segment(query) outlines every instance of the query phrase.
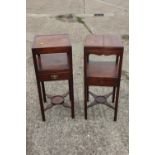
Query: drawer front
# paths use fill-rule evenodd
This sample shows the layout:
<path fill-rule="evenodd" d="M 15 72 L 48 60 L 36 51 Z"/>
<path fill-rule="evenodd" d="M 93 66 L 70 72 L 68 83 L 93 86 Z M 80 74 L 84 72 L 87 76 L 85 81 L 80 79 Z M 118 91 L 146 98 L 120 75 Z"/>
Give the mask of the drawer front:
<path fill-rule="evenodd" d="M 70 73 L 52 73 L 48 74 L 38 74 L 38 79 L 41 81 L 48 81 L 61 80 L 66 80 L 70 78 L 71 77 Z"/>
<path fill-rule="evenodd" d="M 89 78 L 87 79 L 88 85 L 101 86 L 117 86 L 118 82 L 118 80 L 116 79 L 105 79 L 93 78 Z"/>

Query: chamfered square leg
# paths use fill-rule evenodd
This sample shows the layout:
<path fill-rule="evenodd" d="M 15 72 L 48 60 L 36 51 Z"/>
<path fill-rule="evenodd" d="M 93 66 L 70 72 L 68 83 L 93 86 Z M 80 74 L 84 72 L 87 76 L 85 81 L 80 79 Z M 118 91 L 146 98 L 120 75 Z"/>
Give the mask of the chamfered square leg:
<path fill-rule="evenodd" d="M 89 86 L 86 86 L 87 92 L 87 103 L 89 100 Z"/>
<path fill-rule="evenodd" d="M 41 108 L 42 120 L 45 121 L 45 116 L 43 103 L 42 98 L 41 88 L 40 85 L 40 81 L 37 80 L 37 85 L 39 98 L 40 108 Z"/>
<path fill-rule="evenodd" d="M 117 116 L 118 108 L 118 104 L 119 94 L 120 84 L 117 88 L 116 95 L 115 107 L 114 114 L 114 121 L 117 121 Z"/>
<path fill-rule="evenodd" d="M 43 98 L 44 102 L 46 102 L 46 95 L 44 83 L 42 80 L 41 84 L 42 88 Z"/>
<path fill-rule="evenodd" d="M 114 103 L 115 99 L 115 95 L 116 87 L 113 87 L 113 92 L 112 99 L 112 103 Z"/>
<path fill-rule="evenodd" d="M 70 87 L 72 87 L 71 80 L 68 80 L 69 92 L 69 97 L 71 102 L 72 98 L 71 95 L 72 97 L 72 91 L 71 93 L 72 88 Z"/>
<path fill-rule="evenodd" d="M 73 78 L 72 78 L 70 79 L 69 80 L 69 93 L 71 104 L 71 114 L 72 118 L 75 118 L 74 109 L 74 93 L 73 82 Z"/>
<path fill-rule="evenodd" d="M 86 80 L 84 83 L 84 107 L 85 119 L 87 119 L 87 93 L 88 95 L 87 90 Z"/>

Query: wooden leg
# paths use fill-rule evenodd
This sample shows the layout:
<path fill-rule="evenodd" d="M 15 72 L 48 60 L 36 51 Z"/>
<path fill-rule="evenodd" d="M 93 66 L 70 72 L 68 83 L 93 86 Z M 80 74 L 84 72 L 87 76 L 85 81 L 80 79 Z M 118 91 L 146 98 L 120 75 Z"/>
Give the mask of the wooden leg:
<path fill-rule="evenodd" d="M 42 120 L 45 121 L 45 116 L 43 103 L 42 99 L 42 95 L 41 90 L 40 83 L 41 82 L 37 81 L 38 92 L 40 104 L 41 112 L 42 116 Z"/>
<path fill-rule="evenodd" d="M 84 111 L 86 121 L 87 119 L 87 102 L 89 99 L 89 97 L 88 92 L 89 94 L 88 89 L 89 89 L 87 83 L 87 75 L 86 77 L 87 73 L 87 64 L 89 60 L 89 56 L 86 51 L 85 53 L 84 51 Z M 85 52 L 85 49 L 84 50 Z"/>
<path fill-rule="evenodd" d="M 74 111 L 74 93 L 73 82 L 73 78 L 69 80 L 69 90 L 71 102 L 71 114 L 72 118 L 75 118 Z"/>
<path fill-rule="evenodd" d="M 117 119 L 117 116 L 118 106 L 119 92 L 120 86 L 118 86 L 117 89 L 116 95 L 115 108 L 114 117 L 114 121 L 118 120 Z"/>
<path fill-rule="evenodd" d="M 116 87 L 113 87 L 113 92 L 112 99 L 112 103 L 114 103 L 115 99 L 115 93 Z"/>
<path fill-rule="evenodd" d="M 89 86 L 85 87 L 87 88 L 87 103 L 89 100 Z"/>
<path fill-rule="evenodd" d="M 72 96 L 71 98 L 72 95 L 71 90 L 72 90 L 71 86 L 72 88 L 71 80 L 68 80 L 69 89 L 69 93 L 70 101 L 72 101 Z"/>
<path fill-rule="evenodd" d="M 87 88 L 86 81 L 85 79 L 84 88 L 84 107 L 85 119 L 87 119 Z"/>
<path fill-rule="evenodd" d="M 43 80 L 41 83 L 42 87 L 43 97 L 44 102 L 46 102 L 46 97 L 45 88 Z"/>

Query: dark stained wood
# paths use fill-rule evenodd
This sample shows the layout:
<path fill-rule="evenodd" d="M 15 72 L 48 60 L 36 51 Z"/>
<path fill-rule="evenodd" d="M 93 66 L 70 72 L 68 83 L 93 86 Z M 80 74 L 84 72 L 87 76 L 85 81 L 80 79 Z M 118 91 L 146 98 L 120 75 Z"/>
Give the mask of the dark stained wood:
<path fill-rule="evenodd" d="M 111 49 L 116 49 L 123 48 L 123 45 L 121 41 L 120 37 L 112 35 L 88 35 L 86 38 L 85 43 L 85 47 L 89 48 L 87 47 L 93 48 L 91 47 L 95 48 L 99 48 L 98 47 L 102 49 L 108 48 Z"/>
<path fill-rule="evenodd" d="M 89 54 L 104 55 L 121 55 L 123 51 L 122 48 L 123 50 L 123 45 L 120 39 L 121 38 L 117 36 L 105 35 L 89 35 L 86 37 L 85 44 L 85 52 L 88 52 Z"/>
<path fill-rule="evenodd" d="M 85 119 L 87 119 L 87 109 L 88 93 L 89 86 L 104 86 L 113 87 L 112 100 L 113 103 L 115 101 L 114 121 L 118 120 L 117 119 L 118 102 L 119 94 L 120 82 L 121 78 L 122 62 L 124 48 L 120 38 L 121 37 L 109 35 L 88 35 L 86 38 L 84 48 L 84 98 L 84 103 Z M 97 62 L 91 61 L 89 60 L 89 56 L 90 54 L 110 56 L 108 55 L 114 55 L 116 56 L 116 60 L 112 62 L 107 62 L 101 61 L 103 62 Z M 116 96 L 116 100 L 115 100 L 115 96 Z"/>
<path fill-rule="evenodd" d="M 118 75 L 118 64 L 117 66 L 115 62 L 97 62 L 89 61 L 87 64 L 87 81 L 89 85 L 93 85 L 108 86 L 112 86 L 117 85 Z"/>
<path fill-rule="evenodd" d="M 64 97 L 57 95 L 58 96 L 53 96 L 51 100 L 52 103 L 56 105 L 61 104 L 65 103 L 64 102 Z"/>
<path fill-rule="evenodd" d="M 87 77 L 88 77 L 92 78 L 90 77 L 96 78 L 94 77 L 101 78 L 118 78 L 118 64 L 117 66 L 115 62 L 103 62 L 89 61 L 87 65 Z"/>
<path fill-rule="evenodd" d="M 45 91 L 46 93 L 45 89 L 44 82 L 41 82 L 42 87 L 43 97 L 44 102 L 46 102 L 46 96 Z"/>
<path fill-rule="evenodd" d="M 68 34 L 59 34 L 55 35 L 36 35 L 32 46 L 33 50 L 35 47 L 36 49 L 41 48 L 55 48 L 66 47 L 70 47 L 71 45 Z"/>
<path fill-rule="evenodd" d="M 59 72 L 55 73 L 54 72 L 52 73 L 50 72 L 46 74 L 40 73 L 37 74 L 39 80 L 42 81 L 52 81 L 50 80 L 54 81 L 61 80 L 66 80 L 70 79 L 71 75 L 69 71 L 67 72 L 63 72 L 57 73 Z"/>
<path fill-rule="evenodd" d="M 39 35 L 35 36 L 34 41 L 32 47 L 34 53 L 43 54 L 51 53 L 51 51 L 52 49 L 52 52 L 59 53 L 63 53 L 63 52 L 65 53 L 71 50 L 71 46 L 68 34 L 61 34 L 57 35 Z"/>
<path fill-rule="evenodd" d="M 112 99 L 112 103 L 114 103 L 115 99 L 115 95 L 116 87 L 113 87 L 113 92 Z"/>
<path fill-rule="evenodd" d="M 65 71 L 69 70 L 69 64 L 68 57 L 66 53 L 55 53 L 57 54 L 53 53 L 55 54 L 41 54 L 40 57 L 40 61 L 41 65 L 39 65 L 39 61 L 37 58 L 37 63 L 39 68 L 38 69 L 38 70 L 43 72 L 46 71 L 50 72 L 51 71 L 57 71 L 55 70 L 61 71 Z"/>
<path fill-rule="evenodd" d="M 41 111 L 42 116 L 42 120 L 45 121 L 45 117 L 44 108 L 42 97 L 42 94 L 40 85 L 40 81 L 38 79 L 37 81 L 37 85 L 39 98 Z"/>
<path fill-rule="evenodd" d="M 72 48 L 70 43 L 69 36 L 66 34 L 60 34 L 58 35 L 41 35 L 35 36 L 32 48 L 33 59 L 35 70 L 39 97 L 40 105 L 42 116 L 42 120 L 45 121 L 45 115 L 44 110 L 45 112 L 43 101 L 46 102 L 46 94 L 44 85 L 44 81 L 69 80 L 69 88 L 71 103 L 71 115 L 73 119 L 74 117 L 74 98 L 73 83 L 73 79 L 72 58 Z"/>

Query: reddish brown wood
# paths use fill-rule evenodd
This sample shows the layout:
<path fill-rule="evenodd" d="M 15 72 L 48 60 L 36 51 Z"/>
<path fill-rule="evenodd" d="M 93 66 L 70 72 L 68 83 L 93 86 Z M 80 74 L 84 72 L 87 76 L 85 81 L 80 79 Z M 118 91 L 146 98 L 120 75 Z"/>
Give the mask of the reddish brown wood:
<path fill-rule="evenodd" d="M 65 98 L 69 93 L 68 92 L 62 95 L 57 95 L 53 96 L 48 94 L 46 95 L 50 100 L 50 104 L 47 105 L 44 109 L 45 111 L 53 107 L 54 106 L 58 105 L 62 105 L 67 108 L 71 108 L 71 105 L 66 104 L 65 102 Z"/>
<path fill-rule="evenodd" d="M 63 104 L 64 102 L 64 97 L 63 97 L 59 95 L 55 96 L 53 96 L 51 100 L 53 104 L 57 105 L 58 104 Z"/>
<path fill-rule="evenodd" d="M 69 70 L 69 64 L 68 57 L 66 53 L 55 53 L 51 54 L 41 54 L 40 57 L 40 61 L 38 58 L 37 61 L 38 66 L 41 66 L 38 68 L 40 72 L 44 72 L 44 74 L 47 70 L 47 72 L 54 71 L 60 71 L 58 70 L 64 71 L 64 72 Z M 40 65 L 38 64 L 41 63 Z"/>
<path fill-rule="evenodd" d="M 44 110 L 45 112 L 43 101 L 46 102 L 46 97 L 45 90 L 44 81 L 69 80 L 69 88 L 71 103 L 71 114 L 73 119 L 74 117 L 74 102 L 73 83 L 73 79 L 72 58 L 72 48 L 70 43 L 69 36 L 66 34 L 60 34 L 58 35 L 41 35 L 35 36 L 32 48 L 34 66 L 35 68 L 36 77 L 40 102 L 41 111 L 42 115 L 42 120 L 45 121 L 45 115 Z"/>
<path fill-rule="evenodd" d="M 46 93 L 45 89 L 44 82 L 41 82 L 42 87 L 43 97 L 44 102 L 46 102 L 46 96 L 45 91 Z"/>
<path fill-rule="evenodd" d="M 116 87 L 113 87 L 113 91 L 112 100 L 113 104 L 115 100 L 115 93 Z"/>
<path fill-rule="evenodd" d="M 42 48 L 51 48 L 49 49 L 54 48 L 69 47 L 71 47 L 71 44 L 69 39 L 68 34 L 57 34 L 55 35 L 37 35 L 35 36 L 32 48 L 37 48 L 35 49 Z"/>
<path fill-rule="evenodd" d="M 51 51 L 55 53 L 65 53 L 69 51 L 71 51 L 71 44 L 69 39 L 68 34 L 59 34 L 55 35 L 39 35 L 35 36 L 34 41 L 32 46 L 33 52 L 33 53 L 42 54 L 46 54 L 51 53 Z"/>
<path fill-rule="evenodd" d="M 123 52 L 124 48 L 120 38 L 116 36 L 106 35 L 90 35 L 86 37 L 84 48 L 84 97 L 84 103 L 85 119 L 87 119 L 87 112 L 88 90 L 89 86 L 104 86 L 113 87 L 113 91 L 112 102 L 115 102 L 115 106 L 114 121 L 118 120 L 117 119 L 117 113 L 118 105 L 119 91 L 121 75 L 122 64 Z M 90 54 L 101 55 L 109 56 L 111 55 L 115 55 L 116 57 L 116 61 L 112 62 L 103 62 L 105 61 L 99 62 L 94 62 L 89 60 L 89 56 Z M 116 101 L 115 101 L 115 90 L 117 87 L 116 97 Z"/>
<path fill-rule="evenodd" d="M 109 93 L 105 95 L 99 95 L 99 96 L 89 91 L 89 93 L 94 99 L 95 100 L 86 107 L 89 108 L 98 104 L 103 104 L 113 109 L 115 108 L 110 104 L 109 104 L 107 100 L 110 95 L 112 95 L 112 92 Z"/>

